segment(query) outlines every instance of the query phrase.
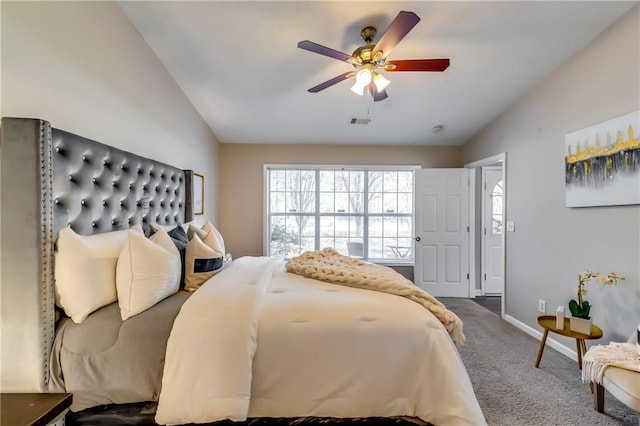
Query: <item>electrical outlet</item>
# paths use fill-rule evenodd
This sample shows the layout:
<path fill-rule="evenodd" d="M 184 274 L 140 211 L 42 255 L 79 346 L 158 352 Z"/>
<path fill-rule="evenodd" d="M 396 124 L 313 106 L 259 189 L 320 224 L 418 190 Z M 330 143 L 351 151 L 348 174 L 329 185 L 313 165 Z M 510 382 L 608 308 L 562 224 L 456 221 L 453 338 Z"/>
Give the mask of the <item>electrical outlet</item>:
<path fill-rule="evenodd" d="M 540 299 L 539 301 L 538 308 L 539 312 L 544 313 L 546 313 L 546 303 L 544 300 Z"/>

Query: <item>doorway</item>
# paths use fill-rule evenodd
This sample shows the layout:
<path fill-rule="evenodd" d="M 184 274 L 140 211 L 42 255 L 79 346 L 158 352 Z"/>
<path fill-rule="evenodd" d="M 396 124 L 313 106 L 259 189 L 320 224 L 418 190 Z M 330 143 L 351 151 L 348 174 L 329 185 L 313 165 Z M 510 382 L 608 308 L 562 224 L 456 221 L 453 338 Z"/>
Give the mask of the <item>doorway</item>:
<path fill-rule="evenodd" d="M 504 215 L 503 206 L 504 191 L 501 166 L 483 166 L 481 170 L 482 176 L 482 201 L 481 209 L 482 213 L 481 252 L 481 296 L 501 296 L 504 284 L 502 246 L 503 220 Z"/>
<path fill-rule="evenodd" d="M 470 171 L 470 217 L 471 232 L 470 259 L 472 298 L 478 297 L 480 303 L 489 297 L 492 304 L 498 303 L 500 307 L 500 316 L 504 317 L 506 313 L 507 288 L 506 259 L 507 204 L 506 153 L 497 154 L 465 165 Z"/>

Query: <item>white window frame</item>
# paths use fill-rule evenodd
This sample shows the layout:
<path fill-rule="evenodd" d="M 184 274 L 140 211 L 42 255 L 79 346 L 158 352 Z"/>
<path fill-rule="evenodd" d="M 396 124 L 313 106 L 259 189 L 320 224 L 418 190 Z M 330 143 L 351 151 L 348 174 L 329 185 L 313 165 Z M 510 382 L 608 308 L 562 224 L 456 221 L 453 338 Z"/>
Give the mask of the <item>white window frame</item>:
<path fill-rule="evenodd" d="M 270 232 L 269 217 L 270 213 L 269 182 L 269 169 L 275 169 L 280 170 L 284 169 L 299 170 L 354 170 L 359 171 L 363 170 L 382 171 L 414 171 L 422 167 L 419 165 L 320 165 L 298 164 L 265 164 L 263 168 L 263 251 L 264 255 L 269 255 L 270 251 Z M 378 259 L 366 260 L 374 263 L 386 265 L 410 266 L 414 264 L 414 250 L 411 250 L 412 256 L 406 260 L 400 259 L 386 259 L 382 260 Z M 412 190 L 412 195 L 411 200 L 412 204 L 411 223 L 411 229 L 415 232 L 415 172 Z M 368 213 L 368 204 L 365 202 L 365 211 L 362 215 L 366 218 L 381 215 Z M 317 221 L 322 216 L 332 216 L 332 214 L 323 214 L 317 211 L 313 214 Z M 316 247 L 320 238 L 317 228 L 320 224 L 316 223 Z M 368 241 L 367 233 L 368 235 L 366 224 L 363 234 L 363 239 Z M 365 241 L 365 254 L 368 243 Z M 406 215 L 398 214 L 398 217 L 402 216 L 406 217 Z M 365 219 L 365 223 L 369 222 Z M 413 235 L 411 239 L 413 242 Z"/>

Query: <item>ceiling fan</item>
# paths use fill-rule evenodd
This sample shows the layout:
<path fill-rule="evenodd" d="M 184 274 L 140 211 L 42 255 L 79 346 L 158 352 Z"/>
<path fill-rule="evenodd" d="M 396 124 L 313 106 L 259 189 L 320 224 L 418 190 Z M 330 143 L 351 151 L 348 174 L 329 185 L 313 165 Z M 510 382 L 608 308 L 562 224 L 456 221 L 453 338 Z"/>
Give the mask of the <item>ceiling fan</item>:
<path fill-rule="evenodd" d="M 357 69 L 342 74 L 309 89 L 310 93 L 316 93 L 354 76 L 356 81 L 351 90 L 360 95 L 364 95 L 364 90 L 368 87 L 374 101 L 381 101 L 388 97 L 386 89 L 390 82 L 380 73 L 379 69 L 389 72 L 414 71 L 420 71 L 441 72 L 447 69 L 450 63 L 449 58 L 431 59 L 392 60 L 387 61 L 387 57 L 391 51 L 421 19 L 414 12 L 401 11 L 396 17 L 374 46 L 372 42 L 377 32 L 376 28 L 367 25 L 361 32 L 361 36 L 366 44 L 356 49 L 351 55 L 305 40 L 298 43 L 299 48 L 323 55 L 352 64 Z"/>

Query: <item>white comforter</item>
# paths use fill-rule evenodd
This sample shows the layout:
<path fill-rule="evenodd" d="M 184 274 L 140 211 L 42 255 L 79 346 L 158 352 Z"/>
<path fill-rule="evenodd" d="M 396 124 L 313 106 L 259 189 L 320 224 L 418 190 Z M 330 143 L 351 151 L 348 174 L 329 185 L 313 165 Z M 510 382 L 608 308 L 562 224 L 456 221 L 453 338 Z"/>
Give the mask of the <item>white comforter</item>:
<path fill-rule="evenodd" d="M 251 417 L 368 417 L 413 416 L 437 425 L 481 425 L 486 424 L 459 354 L 442 324 L 428 311 L 418 304 L 403 297 L 316 281 L 286 272 L 282 260 L 246 257 L 237 260 L 199 289 L 184 305 L 174 324 L 168 344 L 162 386 L 156 417 L 158 424 L 202 423 L 228 419 L 239 421 Z"/>

